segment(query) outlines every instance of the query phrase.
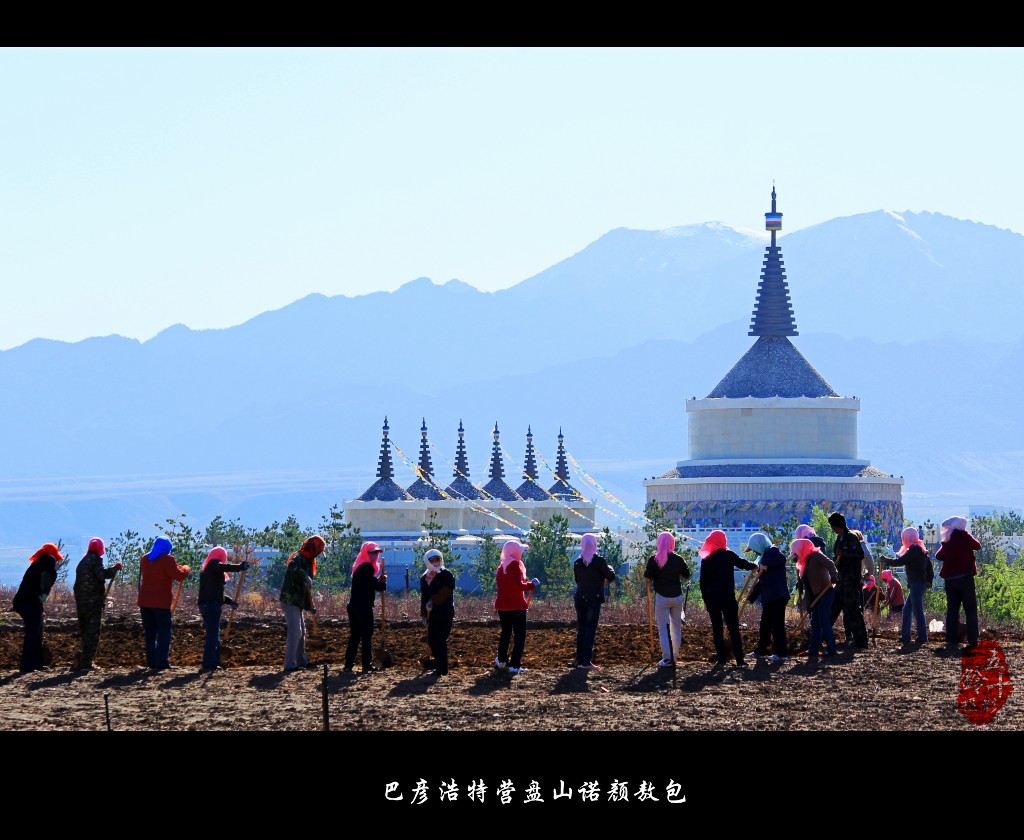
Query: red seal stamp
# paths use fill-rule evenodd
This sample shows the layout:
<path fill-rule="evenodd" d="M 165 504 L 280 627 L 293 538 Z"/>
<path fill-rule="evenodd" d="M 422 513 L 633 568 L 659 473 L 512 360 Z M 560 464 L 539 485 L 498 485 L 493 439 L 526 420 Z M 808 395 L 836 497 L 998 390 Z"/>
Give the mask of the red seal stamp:
<path fill-rule="evenodd" d="M 958 709 L 972 724 L 981 725 L 990 723 L 1008 699 L 1014 688 L 1010 676 L 1004 653 L 999 644 L 990 640 L 983 640 L 963 654 L 959 690 L 957 701 Z"/>

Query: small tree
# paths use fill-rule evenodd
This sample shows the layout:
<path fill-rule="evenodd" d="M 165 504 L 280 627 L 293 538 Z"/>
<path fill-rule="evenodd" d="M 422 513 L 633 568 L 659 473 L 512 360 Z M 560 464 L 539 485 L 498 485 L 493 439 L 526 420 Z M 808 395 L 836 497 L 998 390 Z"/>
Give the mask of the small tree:
<path fill-rule="evenodd" d="M 144 543 L 138 532 L 127 530 L 120 533 L 112 539 L 106 549 L 105 558 L 110 566 L 119 562 L 123 565 L 121 575 L 123 580 L 134 582 L 137 586 L 141 580 L 140 559 L 147 552 Z"/>
<path fill-rule="evenodd" d="M 536 523 L 531 530 L 528 538 L 529 550 L 526 557 L 526 563 L 534 576 L 540 580 L 546 597 L 555 598 L 566 597 L 574 586 L 574 581 L 569 553 L 574 541 L 569 532 L 569 522 L 566 516 L 555 513 L 548 521 Z"/>
<path fill-rule="evenodd" d="M 435 512 L 432 512 L 426 522 L 421 523 L 421 527 L 427 532 L 426 537 L 420 540 L 414 548 L 414 555 L 417 572 L 417 578 L 425 569 L 423 557 L 428 550 L 436 549 L 442 552 L 445 565 L 457 580 L 462 571 L 462 565 L 456 558 L 452 544 L 453 533 L 444 529 Z"/>
<path fill-rule="evenodd" d="M 205 541 L 205 530 L 201 532 L 185 522 L 187 515 L 182 513 L 179 518 L 167 518 L 163 524 L 155 523 L 155 527 L 172 543 L 172 554 L 178 564 L 190 566 L 193 572 L 184 582 L 184 589 L 198 589 L 199 574 L 202 562 L 208 553 Z"/>
<path fill-rule="evenodd" d="M 473 568 L 482 592 L 490 595 L 496 593 L 496 583 L 495 576 L 500 560 L 501 552 L 492 534 L 484 533 Z"/>
<path fill-rule="evenodd" d="M 808 524 L 812 527 L 817 535 L 825 542 L 825 547 L 821 551 L 831 558 L 831 547 L 834 541 L 834 535 L 828 520 L 828 515 L 819 505 L 814 505 L 811 511 Z"/>
<path fill-rule="evenodd" d="M 314 582 L 319 588 L 323 588 L 330 592 L 338 592 L 349 586 L 351 566 L 362 545 L 362 538 L 360 529 L 344 521 L 344 511 L 335 503 L 327 513 L 322 516 L 318 533 L 325 539 L 325 549 L 318 561 L 318 573 Z"/>
<path fill-rule="evenodd" d="M 262 565 L 265 569 L 264 580 L 268 589 L 279 590 L 283 582 L 288 557 L 300 548 L 303 542 L 312 532 L 300 525 L 294 515 L 289 515 L 284 523 L 274 522 L 255 534 L 255 541 L 257 545 L 277 551 L 277 553 L 268 557 Z"/>

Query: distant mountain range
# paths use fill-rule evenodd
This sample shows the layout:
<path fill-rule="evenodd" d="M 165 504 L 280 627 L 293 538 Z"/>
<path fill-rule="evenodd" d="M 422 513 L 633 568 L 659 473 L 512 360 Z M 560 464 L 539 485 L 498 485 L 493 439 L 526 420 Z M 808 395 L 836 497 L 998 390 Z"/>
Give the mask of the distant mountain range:
<path fill-rule="evenodd" d="M 528 425 L 540 454 L 553 465 L 559 428 L 573 457 L 606 491 L 635 510 L 643 507 L 642 479 L 665 472 L 687 456 L 685 398 L 707 394 L 755 340 L 747 335 L 768 235 L 711 222 L 659 231 L 612 230 L 582 251 L 508 289 L 488 294 L 455 280 L 439 285 L 421 277 L 392 292 L 353 297 L 312 295 L 228 329 L 194 331 L 176 324 L 145 343 L 113 335 L 69 343 L 39 339 L 0 353 L 0 376 L 6 404 L 0 426 L 0 545 L 32 545 L 62 535 L 113 535 L 127 528 L 154 535 L 153 523 L 184 512 L 201 525 L 218 513 L 259 527 L 292 514 L 311 526 L 333 503 L 343 505 L 373 483 L 385 414 L 395 443 L 415 461 L 421 422 L 426 418 L 436 474 L 450 477 L 458 424 L 465 424 L 472 480 L 485 484 L 495 420 L 506 452 L 521 464 Z M 884 471 L 904 476 L 907 510 L 949 515 L 975 502 L 1024 506 L 1024 394 L 1013 377 L 1024 361 L 1024 327 L 1018 307 L 1024 264 L 1024 235 L 939 214 L 876 212 L 826 222 L 779 237 L 799 333 L 792 341 L 840 394 L 861 397 L 860 454 Z M 414 475 L 397 456 L 398 482 L 412 484 Z M 512 461 L 505 461 L 510 484 L 521 480 Z M 599 495 L 605 509 L 623 510 Z"/>

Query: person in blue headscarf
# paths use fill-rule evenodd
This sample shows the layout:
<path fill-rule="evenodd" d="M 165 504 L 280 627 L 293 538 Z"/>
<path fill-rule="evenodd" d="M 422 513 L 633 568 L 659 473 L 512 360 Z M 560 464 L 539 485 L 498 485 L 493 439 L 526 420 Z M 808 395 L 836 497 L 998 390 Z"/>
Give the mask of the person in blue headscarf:
<path fill-rule="evenodd" d="M 178 565 L 171 553 L 172 545 L 169 539 L 162 537 L 156 539 L 149 553 L 140 559 L 140 582 L 137 602 L 140 609 L 145 638 L 146 666 L 158 670 L 175 668 L 168 660 L 172 633 L 173 582 L 183 582 L 191 572 L 191 567 Z"/>
<path fill-rule="evenodd" d="M 775 662 L 786 661 L 789 655 L 786 636 L 785 613 L 790 594 L 786 570 L 786 556 L 763 532 L 756 532 L 749 538 L 746 551 L 758 556 L 759 575 L 746 600 L 751 604 L 760 599 L 762 606 L 758 644 L 747 658 L 769 658 Z"/>

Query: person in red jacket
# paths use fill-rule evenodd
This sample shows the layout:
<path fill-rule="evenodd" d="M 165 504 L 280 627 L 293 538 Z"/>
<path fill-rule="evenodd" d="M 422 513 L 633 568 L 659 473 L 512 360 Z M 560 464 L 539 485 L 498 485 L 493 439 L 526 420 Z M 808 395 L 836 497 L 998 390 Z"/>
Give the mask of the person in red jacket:
<path fill-rule="evenodd" d="M 149 553 L 140 559 L 140 581 L 137 603 L 140 609 L 144 631 L 146 660 L 147 667 L 158 670 L 175 668 L 168 660 L 172 634 L 172 619 L 173 583 L 183 581 L 191 572 L 191 567 L 177 565 L 172 553 L 172 544 L 167 538 L 161 537 L 156 539 Z"/>
<path fill-rule="evenodd" d="M 538 579 L 527 580 L 525 566 L 521 559 L 526 547 L 515 539 L 506 541 L 501 552 L 501 561 L 496 571 L 496 598 L 494 606 L 498 613 L 501 625 L 497 657 L 494 664 L 500 669 L 508 669 L 509 673 L 515 674 L 528 670 L 522 666 L 521 662 L 525 644 L 528 601 L 526 593 L 534 590 L 541 584 Z M 509 660 L 509 639 L 513 640 L 511 655 Z"/>
<path fill-rule="evenodd" d="M 961 606 L 964 611 L 967 628 L 968 651 L 974 648 L 979 638 L 976 589 L 974 579 L 978 571 L 974 552 L 982 547 L 975 537 L 967 531 L 965 517 L 950 517 L 941 524 L 941 544 L 935 555 L 935 560 L 941 564 L 940 576 L 943 580 L 947 600 L 946 623 L 946 650 L 957 650 L 959 638 L 959 617 Z"/>

